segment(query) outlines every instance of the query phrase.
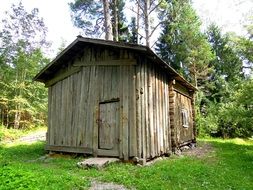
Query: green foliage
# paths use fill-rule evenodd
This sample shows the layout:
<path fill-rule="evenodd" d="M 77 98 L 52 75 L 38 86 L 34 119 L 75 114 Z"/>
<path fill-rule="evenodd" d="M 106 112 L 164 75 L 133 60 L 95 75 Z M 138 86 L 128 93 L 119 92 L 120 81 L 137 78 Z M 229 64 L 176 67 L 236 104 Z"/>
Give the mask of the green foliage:
<path fill-rule="evenodd" d="M 249 137 L 253 136 L 253 120 L 252 122 L 253 114 L 253 101 L 252 97 L 253 91 L 252 92 L 253 86 L 253 80 L 248 80 L 243 83 L 236 91 L 234 88 L 234 92 L 231 92 L 230 96 L 226 98 L 226 101 L 218 102 L 209 102 L 206 106 L 205 110 L 198 114 L 197 121 L 199 132 L 201 136 L 208 134 L 210 135 L 221 136 L 225 138 L 228 137 Z"/>
<path fill-rule="evenodd" d="M 72 12 L 71 15 L 73 21 L 75 26 L 79 27 L 77 28 L 82 28 L 87 36 L 97 36 L 101 35 L 102 31 L 103 21 L 103 7 L 101 2 L 96 0 L 97 1 L 91 0 L 74 0 L 76 1 L 70 3 L 69 5 Z M 95 23 L 92 22 L 95 21 Z"/>
<path fill-rule="evenodd" d="M 18 144 L 10 146 L 5 145 L 0 147 L 0 189 L 88 189 L 92 180 L 112 182 L 125 185 L 130 188 L 143 189 L 211 189 L 241 189 L 250 190 L 253 184 L 251 179 L 253 174 L 252 162 L 253 150 L 253 142 L 240 139 L 228 140 L 224 141 L 219 139 L 212 139 L 208 141 L 215 147 L 216 153 L 210 153 L 202 158 L 190 157 L 187 156 L 178 158 L 173 156 L 169 159 L 160 161 L 150 166 L 140 167 L 124 163 L 120 163 L 112 164 L 102 170 L 89 169 L 85 170 L 77 168 L 76 164 L 82 158 L 72 158 L 68 156 L 63 156 L 48 158 L 44 160 L 40 158 L 46 153 L 43 150 L 44 143 L 37 143 L 29 145 L 23 144 Z M 202 140 L 198 143 L 204 143 Z"/>
<path fill-rule="evenodd" d="M 158 42 L 156 50 L 163 60 L 167 62 L 175 69 L 181 73 L 187 78 L 193 82 L 197 86 L 202 81 L 207 78 L 209 74 L 212 70 L 209 65 L 209 61 L 213 59 L 213 55 L 209 44 L 204 35 L 200 31 L 200 26 L 201 24 L 197 15 L 192 6 L 188 0 L 181 1 L 173 0 L 168 2 L 168 6 L 166 7 L 168 14 L 168 19 L 163 26 L 163 30 Z"/>
<path fill-rule="evenodd" d="M 103 33 L 105 28 L 104 27 L 104 20 L 103 5 L 102 1 L 95 0 L 76 0 L 73 2 L 69 3 L 69 4 L 71 11 L 71 17 L 73 22 L 75 26 L 83 30 L 85 35 L 89 37 L 100 37 Z M 116 12 L 118 23 L 118 27 L 119 41 L 126 41 L 129 31 L 128 33 L 128 28 L 125 23 L 126 20 L 123 12 L 125 4 L 126 3 L 122 0 L 119 0 L 115 1 L 110 1 L 111 23 L 112 21 L 113 28 L 115 28 L 115 16 L 114 11 L 117 10 L 117 14 Z M 114 5 L 114 2 L 116 2 L 116 5 Z M 115 33 L 114 36 L 115 38 Z"/>
<path fill-rule="evenodd" d="M 243 68 L 245 63 L 250 63 L 250 58 L 247 54 L 246 47 L 243 47 L 242 41 L 249 40 L 244 38 L 229 34 L 222 34 L 220 28 L 213 24 L 208 28 L 207 35 L 208 39 L 212 47 L 215 57 L 210 63 L 214 71 L 208 79 L 208 84 L 202 92 L 202 96 L 197 101 L 198 108 L 197 115 L 197 123 L 199 134 L 202 136 L 207 135 L 227 137 L 249 137 L 253 135 L 252 114 L 252 110 L 251 105 L 253 104 L 252 95 L 252 80 L 247 78 L 243 73 Z"/>
<path fill-rule="evenodd" d="M 45 122 L 47 97 L 46 94 L 46 89 L 40 84 L 33 82 L 33 78 L 49 61 L 43 54 L 41 48 L 48 46 L 48 42 L 45 39 L 47 29 L 38 14 L 38 9 L 33 9 L 30 13 L 26 11 L 21 2 L 17 5 L 13 5 L 11 11 L 6 13 L 6 15 L 2 22 L 3 28 L 0 32 L 1 45 L 0 54 L 1 59 L 0 66 L 0 86 L 1 90 L 0 99 L 0 105 L 1 115 L 0 122 L 7 127 L 24 128 L 33 125 L 40 125 Z"/>
<path fill-rule="evenodd" d="M 130 29 L 130 33 L 131 35 L 129 37 L 129 43 L 132 43 L 137 44 L 138 42 L 138 34 L 137 27 L 136 18 L 134 17 L 132 17 L 131 20 L 129 27 Z"/>

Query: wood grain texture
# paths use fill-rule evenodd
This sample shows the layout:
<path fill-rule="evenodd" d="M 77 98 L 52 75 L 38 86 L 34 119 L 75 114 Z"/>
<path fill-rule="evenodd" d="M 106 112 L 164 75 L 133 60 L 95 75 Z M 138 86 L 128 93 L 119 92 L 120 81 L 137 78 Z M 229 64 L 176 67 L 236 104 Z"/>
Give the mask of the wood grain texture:
<path fill-rule="evenodd" d="M 158 66 L 144 55 L 138 55 L 126 49 L 107 48 L 91 46 L 87 46 L 82 55 L 74 58 L 61 69 L 47 84 L 49 88 L 48 126 L 47 145 L 51 147 L 66 147 L 54 149 L 75 151 L 90 152 L 95 156 L 116 156 L 125 160 L 129 160 L 130 158 L 137 157 L 144 162 L 155 157 L 162 155 L 171 151 L 173 147 L 177 147 L 183 142 L 194 139 L 196 134 L 194 130 L 195 123 L 194 122 L 195 113 L 193 109 L 194 102 L 193 97 L 193 93 L 189 92 L 187 88 L 174 82 L 172 77 L 163 69 Z M 182 108 L 188 109 L 189 117 L 189 128 L 183 128 L 181 113 Z"/>

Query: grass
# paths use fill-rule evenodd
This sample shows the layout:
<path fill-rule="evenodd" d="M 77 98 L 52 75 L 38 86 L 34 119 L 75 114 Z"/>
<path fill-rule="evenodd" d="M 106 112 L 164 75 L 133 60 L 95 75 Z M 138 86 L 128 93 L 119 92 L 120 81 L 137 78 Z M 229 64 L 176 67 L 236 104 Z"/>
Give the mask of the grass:
<path fill-rule="evenodd" d="M 4 144 L 0 145 L 0 189 L 88 189 L 92 180 L 111 182 L 122 184 L 129 188 L 158 190 L 159 189 L 226 189 L 239 189 L 250 190 L 253 186 L 253 141 L 249 140 L 235 139 L 231 140 L 211 139 L 200 139 L 199 143 L 211 143 L 214 147 L 216 151 L 200 158 L 183 156 L 179 158 L 174 156 L 167 160 L 160 161 L 150 166 L 140 167 L 125 163 L 120 163 L 112 164 L 100 171 L 93 169 L 84 170 L 76 167 L 76 163 L 83 158 L 78 157 L 76 158 L 69 156 L 61 156 L 45 159 L 40 158 L 45 155 L 43 148 L 45 143 L 41 142 L 30 144 Z"/>

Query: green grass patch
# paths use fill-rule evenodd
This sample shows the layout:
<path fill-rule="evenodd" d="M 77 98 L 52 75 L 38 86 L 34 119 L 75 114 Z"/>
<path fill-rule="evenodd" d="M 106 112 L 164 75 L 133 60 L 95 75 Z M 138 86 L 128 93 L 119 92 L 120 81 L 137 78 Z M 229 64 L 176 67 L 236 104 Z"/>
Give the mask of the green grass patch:
<path fill-rule="evenodd" d="M 76 167 L 76 163 L 83 158 L 76 158 L 68 156 L 64 156 L 42 159 L 45 154 L 43 149 L 44 143 L 42 142 L 30 144 L 15 144 L 11 146 L 6 144 L 0 146 L 0 189 L 88 189 L 92 180 L 118 183 L 130 188 L 143 189 L 209 189 L 247 189 L 251 190 L 253 186 L 253 141 L 249 140 L 235 139 L 231 140 L 211 139 L 206 140 L 202 139 L 199 143 L 211 143 L 216 151 L 200 158 L 185 156 L 180 158 L 173 156 L 169 159 L 160 161 L 150 166 L 140 167 L 124 163 L 118 163 L 112 164 L 101 170 L 90 169 L 84 170 Z"/>

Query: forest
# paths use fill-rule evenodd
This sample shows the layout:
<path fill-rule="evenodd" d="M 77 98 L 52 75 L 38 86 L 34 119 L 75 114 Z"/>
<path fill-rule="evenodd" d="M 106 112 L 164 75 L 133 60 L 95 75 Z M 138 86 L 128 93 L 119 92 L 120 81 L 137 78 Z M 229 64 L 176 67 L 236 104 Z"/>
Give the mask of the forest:
<path fill-rule="evenodd" d="M 201 27 L 201 21 L 193 7 L 190 0 L 130 0 L 102 0 L 76 0 L 68 4 L 71 13 L 71 17 L 74 25 L 82 30 L 82 35 L 88 37 L 146 45 L 152 49 L 164 60 L 198 89 L 195 96 L 195 105 L 197 132 L 199 137 L 209 136 L 226 138 L 241 137 L 253 137 L 253 79 L 252 75 L 253 63 L 253 12 L 248 13 L 245 19 L 247 34 L 243 36 L 232 33 L 224 33 L 216 23 L 212 23 L 203 31 Z M 41 84 L 33 81 L 33 77 L 50 61 L 46 51 L 52 43 L 47 40 L 47 28 L 37 8 L 28 11 L 21 2 L 12 5 L 11 10 L 5 14 L 0 26 L 0 126 L 4 128 L 29 129 L 47 124 L 47 89 Z M 130 8 L 131 19 L 126 12 L 126 2 L 135 5 Z M 65 47 L 59 47 L 59 51 Z"/>

